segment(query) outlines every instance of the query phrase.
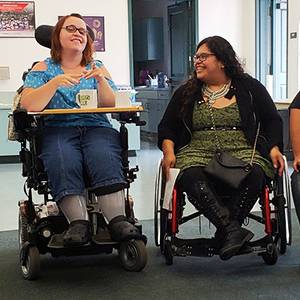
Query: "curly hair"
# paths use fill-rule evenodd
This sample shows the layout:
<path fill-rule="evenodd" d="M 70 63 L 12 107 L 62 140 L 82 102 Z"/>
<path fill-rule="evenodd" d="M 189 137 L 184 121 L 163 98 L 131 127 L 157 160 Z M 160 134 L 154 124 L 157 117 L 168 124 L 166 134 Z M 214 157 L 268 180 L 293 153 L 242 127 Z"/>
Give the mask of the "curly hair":
<path fill-rule="evenodd" d="M 218 60 L 222 62 L 224 66 L 224 70 L 227 77 L 232 79 L 235 78 L 242 78 L 247 76 L 233 48 L 229 42 L 225 39 L 219 36 L 213 36 L 203 39 L 197 46 L 196 51 L 203 45 L 205 44 Z M 186 115 L 189 103 L 192 101 L 197 91 L 199 91 L 204 83 L 205 82 L 198 80 L 195 69 L 190 79 L 186 83 L 186 87 L 183 93 L 182 106 L 180 113 L 180 117 L 182 118 Z"/>
<path fill-rule="evenodd" d="M 80 14 L 74 13 L 65 16 L 60 19 L 55 26 L 52 32 L 51 39 L 51 57 L 54 62 L 60 62 L 61 60 L 61 50 L 62 48 L 59 37 L 60 36 L 60 32 L 62 28 L 65 21 L 70 17 L 75 17 L 79 18 L 83 20 L 83 18 Z M 81 66 L 85 66 L 92 61 L 93 61 L 94 49 L 93 45 L 93 41 L 89 34 L 87 34 L 87 43 L 85 48 L 83 52 L 83 56 L 81 62 Z"/>

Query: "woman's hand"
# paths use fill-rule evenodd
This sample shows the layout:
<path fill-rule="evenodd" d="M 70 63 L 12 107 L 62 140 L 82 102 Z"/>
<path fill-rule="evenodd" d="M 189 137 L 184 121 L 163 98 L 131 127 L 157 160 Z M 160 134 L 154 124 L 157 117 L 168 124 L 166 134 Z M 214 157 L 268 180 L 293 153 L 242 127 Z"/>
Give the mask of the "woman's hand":
<path fill-rule="evenodd" d="M 169 173 L 171 167 L 172 169 L 175 165 L 176 161 L 176 159 L 174 151 L 174 142 L 168 139 L 165 139 L 162 144 L 162 148 L 164 156 L 163 159 L 162 165 L 163 173 L 167 182 L 169 179 Z"/>
<path fill-rule="evenodd" d="M 295 172 L 299 172 L 300 170 L 300 159 L 299 155 L 297 158 L 296 156 L 294 157 L 293 168 Z"/>
<path fill-rule="evenodd" d="M 82 74 L 61 74 L 52 79 L 52 80 L 56 85 L 58 89 L 59 86 L 68 87 L 72 86 L 72 87 L 76 84 L 80 84 L 80 83 L 79 79 L 82 78 Z M 49 83 L 51 81 L 50 79 Z"/>
<path fill-rule="evenodd" d="M 94 78 L 99 82 L 103 80 L 104 78 L 104 76 L 101 70 L 96 64 L 95 62 L 92 62 L 92 65 L 90 70 L 84 70 L 83 73 L 83 78 L 87 79 Z"/>
<path fill-rule="evenodd" d="M 279 176 L 282 176 L 284 169 L 285 166 L 283 156 L 280 151 L 278 147 L 279 146 L 276 146 L 272 148 L 270 152 L 270 156 L 273 163 L 274 168 L 278 169 L 278 172 Z"/>
<path fill-rule="evenodd" d="M 170 168 L 172 168 L 174 167 L 176 162 L 176 158 L 174 154 L 169 153 L 168 155 L 164 155 L 163 161 L 162 163 L 163 173 L 167 182 L 169 179 L 169 174 Z"/>

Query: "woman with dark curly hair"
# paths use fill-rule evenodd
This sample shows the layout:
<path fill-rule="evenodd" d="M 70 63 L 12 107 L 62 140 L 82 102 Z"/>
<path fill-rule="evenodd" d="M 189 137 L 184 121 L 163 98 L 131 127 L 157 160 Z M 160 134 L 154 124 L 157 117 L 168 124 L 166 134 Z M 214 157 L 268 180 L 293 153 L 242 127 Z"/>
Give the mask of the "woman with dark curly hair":
<path fill-rule="evenodd" d="M 225 261 L 234 255 L 253 237 L 253 233 L 241 227 L 246 216 L 252 209 L 261 190 L 266 177 L 273 179 L 276 168 L 281 176 L 285 165 L 281 153 L 283 146 L 283 123 L 271 98 L 264 86 L 249 75 L 245 73 L 230 43 L 222 37 L 213 36 L 204 39 L 198 45 L 194 60 L 195 71 L 190 79 L 176 90 L 158 127 L 158 146 L 163 152 L 163 170 L 168 181 L 170 168 L 175 167 L 180 169 L 178 184 L 188 195 L 189 201 L 198 209 L 214 224 L 217 229 L 215 237 L 219 250 L 220 258 Z M 216 133 L 221 148 L 233 156 L 246 162 L 250 162 L 257 133 L 259 132 L 253 163 L 253 168 L 250 174 L 237 189 L 233 189 L 207 175 L 204 169 L 214 155 L 218 145 L 216 137 Z M 221 200 L 221 195 L 230 195 L 227 202 Z"/>

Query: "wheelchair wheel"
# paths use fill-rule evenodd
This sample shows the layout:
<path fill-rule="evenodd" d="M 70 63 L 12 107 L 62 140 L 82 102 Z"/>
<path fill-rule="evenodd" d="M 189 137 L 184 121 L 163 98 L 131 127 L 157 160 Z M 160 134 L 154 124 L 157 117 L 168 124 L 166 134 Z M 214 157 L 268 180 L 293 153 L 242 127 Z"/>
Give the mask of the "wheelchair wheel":
<path fill-rule="evenodd" d="M 272 243 L 267 246 L 267 251 L 264 253 L 262 253 L 262 257 L 266 264 L 271 265 L 275 265 L 278 259 L 278 249 L 276 245 Z"/>
<path fill-rule="evenodd" d="M 167 266 L 168 265 L 172 265 L 173 263 L 173 257 L 171 247 L 171 242 L 168 240 L 166 240 L 165 243 L 165 249 L 164 254 Z"/>
<path fill-rule="evenodd" d="M 284 208 L 285 210 L 286 228 L 286 232 L 287 244 L 289 247 L 292 243 L 292 226 L 291 207 L 292 195 L 290 178 L 288 170 L 288 165 L 286 157 L 284 155 L 285 167 L 283 178 L 283 185 L 285 200 L 285 204 Z"/>
<path fill-rule="evenodd" d="M 157 246 L 161 246 L 162 242 L 163 236 L 161 232 L 161 228 L 162 222 L 164 222 L 162 214 L 162 209 L 163 200 L 165 185 L 162 174 L 162 159 L 160 159 L 158 163 L 157 171 L 156 175 L 155 188 L 154 210 L 154 231 L 155 245 Z"/>
<path fill-rule="evenodd" d="M 19 211 L 18 234 L 19 238 L 19 250 L 25 242 L 28 241 L 28 219 L 26 215 L 22 212 L 21 213 L 21 208 Z"/>
<path fill-rule="evenodd" d="M 132 241 L 122 243 L 119 251 L 119 255 L 122 262 L 124 266 L 127 270 L 135 272 L 140 271 L 146 266 L 147 260 L 147 252 L 146 247 L 143 241 L 141 240 L 130 240 Z"/>
<path fill-rule="evenodd" d="M 275 236 L 275 242 L 281 254 L 284 254 L 286 251 L 287 245 L 291 245 L 291 235 L 292 237 L 291 228 L 292 230 L 291 221 L 291 191 L 290 180 L 288 174 L 287 162 L 284 156 L 285 164 L 285 169 L 282 178 L 277 178 L 276 197 L 276 201 L 277 205 L 276 209 L 277 225 L 277 236 Z"/>
<path fill-rule="evenodd" d="M 36 246 L 33 246 L 28 249 L 28 252 L 24 264 L 21 264 L 21 271 L 24 278 L 28 280 L 33 280 L 38 278 L 40 270 L 40 257 L 38 249 Z"/>
<path fill-rule="evenodd" d="M 277 215 L 278 221 L 277 219 L 278 225 L 278 235 L 275 239 L 275 241 L 281 254 L 284 254 L 286 251 L 287 244 L 286 225 L 285 206 L 285 200 L 283 196 L 279 196 L 277 200 Z"/>

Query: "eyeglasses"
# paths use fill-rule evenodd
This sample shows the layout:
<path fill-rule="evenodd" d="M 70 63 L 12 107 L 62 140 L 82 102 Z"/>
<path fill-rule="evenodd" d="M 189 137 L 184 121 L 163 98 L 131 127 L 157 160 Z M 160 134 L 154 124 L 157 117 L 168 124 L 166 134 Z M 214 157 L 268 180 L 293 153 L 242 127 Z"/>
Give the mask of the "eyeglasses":
<path fill-rule="evenodd" d="M 198 59 L 199 60 L 202 62 L 206 61 L 209 56 L 213 56 L 216 54 L 212 53 L 203 53 L 199 55 L 195 55 L 193 56 L 193 60 L 195 63 Z"/>
<path fill-rule="evenodd" d="M 69 25 L 67 26 L 63 26 L 62 28 L 67 30 L 70 33 L 75 33 L 77 30 L 81 35 L 85 35 L 87 34 L 87 30 L 86 29 L 81 27 L 82 28 L 77 28 L 77 27 L 73 25 Z"/>

